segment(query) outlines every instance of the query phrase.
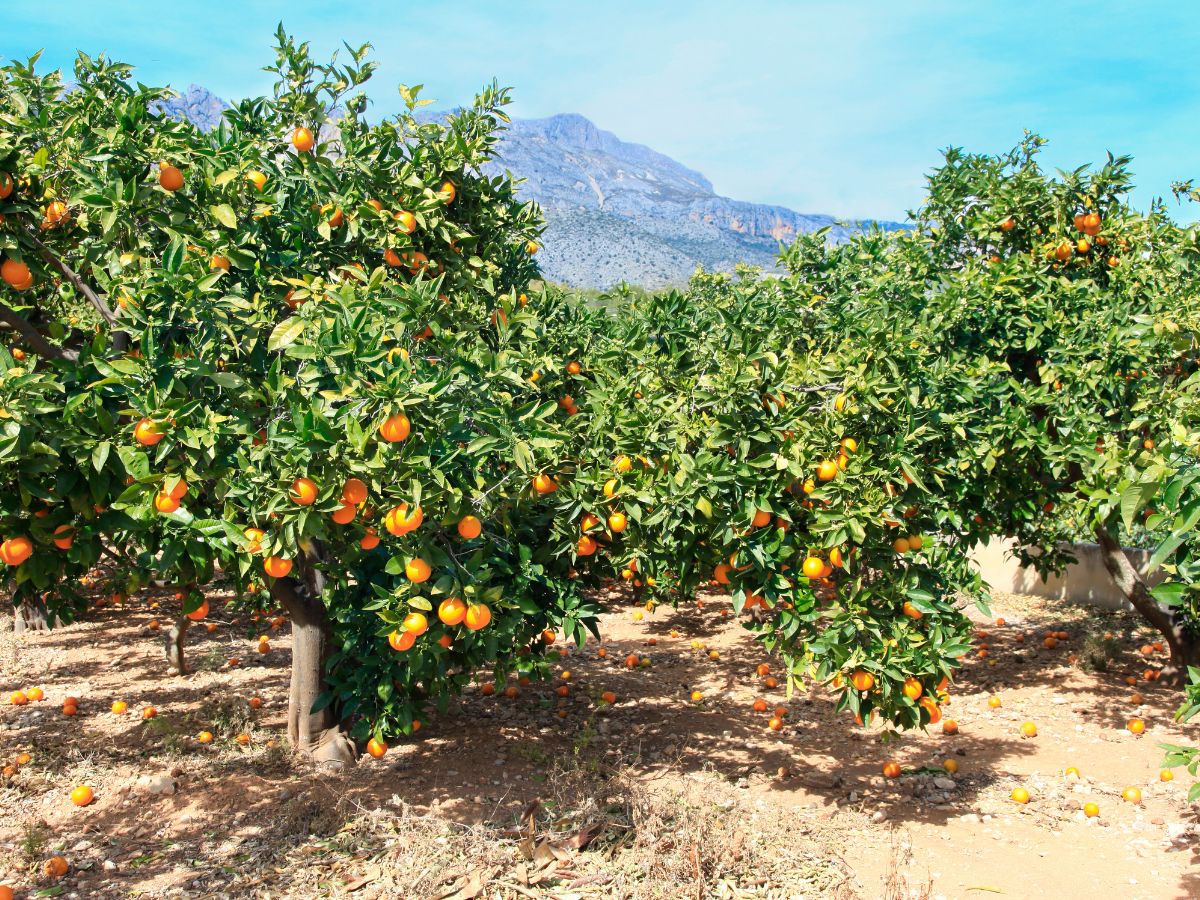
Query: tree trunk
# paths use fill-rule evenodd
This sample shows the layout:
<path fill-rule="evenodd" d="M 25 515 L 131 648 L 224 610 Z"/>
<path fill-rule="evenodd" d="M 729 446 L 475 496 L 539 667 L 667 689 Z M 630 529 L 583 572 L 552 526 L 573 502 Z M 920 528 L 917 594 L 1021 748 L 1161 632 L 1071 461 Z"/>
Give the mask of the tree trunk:
<path fill-rule="evenodd" d="M 28 631 L 48 631 L 50 626 L 45 605 L 41 599 L 27 599 L 14 607 L 14 632 L 19 634 Z"/>
<path fill-rule="evenodd" d="M 1096 535 L 1106 569 L 1130 604 L 1154 627 L 1163 635 L 1170 650 L 1170 658 L 1161 673 L 1161 679 L 1173 685 L 1180 685 L 1186 681 L 1188 667 L 1200 664 L 1200 641 L 1186 630 L 1183 617 L 1177 609 L 1158 603 L 1151 594 L 1145 582 L 1117 540 L 1103 524 L 1096 527 Z"/>
<path fill-rule="evenodd" d="M 186 675 L 187 671 L 184 650 L 184 646 L 187 630 L 191 621 L 184 615 L 180 614 L 175 620 L 171 628 L 165 634 L 165 653 L 168 661 L 179 675 Z"/>
<path fill-rule="evenodd" d="M 355 746 L 341 730 L 332 703 L 314 712 L 313 707 L 326 687 L 325 676 L 326 664 L 331 651 L 332 627 L 320 595 L 324 586 L 324 577 L 302 553 L 297 558 L 294 576 L 274 580 L 271 589 L 272 597 L 288 612 L 292 627 L 292 662 L 289 692 L 288 725 L 289 739 L 295 751 L 319 761 L 353 764 L 356 760 Z"/>

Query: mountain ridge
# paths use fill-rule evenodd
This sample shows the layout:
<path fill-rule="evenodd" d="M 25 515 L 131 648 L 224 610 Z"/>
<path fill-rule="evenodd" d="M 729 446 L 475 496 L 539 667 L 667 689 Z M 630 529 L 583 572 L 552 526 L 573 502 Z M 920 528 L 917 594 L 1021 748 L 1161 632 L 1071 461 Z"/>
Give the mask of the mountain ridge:
<path fill-rule="evenodd" d="M 545 277 L 575 287 L 605 289 L 623 281 L 651 288 L 683 284 L 697 268 L 730 272 L 739 261 L 775 271 L 780 244 L 826 227 L 831 241 L 840 242 L 864 227 L 904 228 L 900 223 L 844 221 L 828 215 L 801 213 L 781 205 L 753 203 L 720 196 L 705 175 L 646 145 L 625 141 L 575 112 L 539 118 L 511 119 L 494 160 L 484 167 L 488 175 L 509 171 L 522 180 L 518 194 L 539 203 L 548 223 L 538 260 Z M 186 92 L 162 105 L 167 114 L 186 118 L 202 128 L 215 128 L 228 104 L 199 85 L 190 85 Z M 444 117 L 446 112 L 429 112 L 420 117 L 426 121 Z"/>

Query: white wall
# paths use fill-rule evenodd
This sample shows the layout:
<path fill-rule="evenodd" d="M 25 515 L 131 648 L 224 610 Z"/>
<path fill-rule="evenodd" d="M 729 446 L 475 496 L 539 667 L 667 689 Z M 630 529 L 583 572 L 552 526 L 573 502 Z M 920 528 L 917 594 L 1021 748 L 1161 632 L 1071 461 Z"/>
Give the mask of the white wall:
<path fill-rule="evenodd" d="M 995 591 L 1027 594 L 1087 603 L 1109 609 L 1130 608 L 1118 591 L 1103 564 L 1098 546 L 1090 543 L 1077 544 L 1074 551 L 1078 561 L 1067 569 L 1062 576 L 1052 576 L 1045 583 L 1035 570 L 1022 568 L 1008 552 L 1014 542 L 1007 540 L 994 540 L 972 552 L 972 558 L 984 578 Z M 1150 553 L 1138 550 L 1126 550 L 1128 556 L 1142 574 Z M 1161 572 L 1147 580 L 1153 585 L 1161 579 Z"/>

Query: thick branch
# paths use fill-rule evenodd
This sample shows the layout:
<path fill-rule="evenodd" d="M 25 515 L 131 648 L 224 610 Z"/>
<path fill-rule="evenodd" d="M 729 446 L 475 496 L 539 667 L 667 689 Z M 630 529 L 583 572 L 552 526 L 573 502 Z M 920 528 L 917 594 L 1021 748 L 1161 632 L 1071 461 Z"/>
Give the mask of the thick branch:
<path fill-rule="evenodd" d="M 1151 594 L 1145 582 L 1119 543 L 1104 524 L 1096 526 L 1096 535 L 1105 567 L 1130 604 L 1155 628 L 1166 638 L 1170 651 L 1170 661 L 1161 672 L 1165 680 L 1173 684 L 1181 681 L 1190 666 L 1195 665 L 1200 654 L 1200 647 L 1189 632 L 1181 615 L 1176 609 L 1158 603 Z"/>
<path fill-rule="evenodd" d="M 4 304 L 0 304 L 0 320 L 11 327 L 20 334 L 23 339 L 36 353 L 45 358 L 72 361 L 77 360 L 77 354 L 73 351 L 65 349 L 51 343 L 29 322 L 10 307 Z"/>

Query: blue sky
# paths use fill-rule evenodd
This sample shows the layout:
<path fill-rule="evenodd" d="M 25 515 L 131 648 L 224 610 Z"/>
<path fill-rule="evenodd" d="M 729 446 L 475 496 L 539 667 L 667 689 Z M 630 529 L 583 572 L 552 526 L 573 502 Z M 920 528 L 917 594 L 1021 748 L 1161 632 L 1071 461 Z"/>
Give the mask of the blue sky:
<path fill-rule="evenodd" d="M 1134 154 L 1140 204 L 1167 193 L 1172 180 L 1200 175 L 1200 66 L 1194 65 L 1200 10 L 1198 0 L 942 2 L 810 2 L 806 0 L 537 2 L 258 2 L 254 0 L 177 0 L 168 4 L 98 0 L 93 2 L 6 0 L 0 57 L 24 57 L 43 47 L 48 65 L 67 66 L 78 48 L 135 63 L 141 81 L 180 87 L 196 82 L 227 98 L 265 91 L 272 33 L 277 22 L 321 49 L 370 41 L 382 65 L 370 91 L 378 114 L 395 111 L 397 82 L 420 83 L 444 107 L 463 102 L 493 76 L 515 88 L 515 116 L 579 112 L 625 139 L 645 143 L 706 174 L 726 196 L 845 216 L 899 217 L 921 199 L 924 176 L 947 144 L 995 153 L 1009 148 L 1027 127 L 1050 138 L 1047 163 L 1070 168 L 1103 158 L 1106 151 Z"/>

